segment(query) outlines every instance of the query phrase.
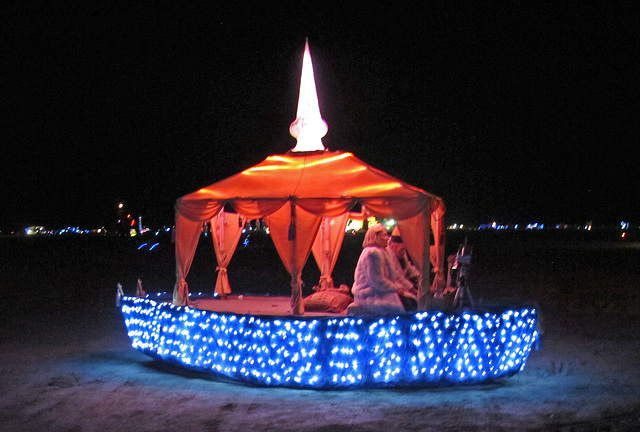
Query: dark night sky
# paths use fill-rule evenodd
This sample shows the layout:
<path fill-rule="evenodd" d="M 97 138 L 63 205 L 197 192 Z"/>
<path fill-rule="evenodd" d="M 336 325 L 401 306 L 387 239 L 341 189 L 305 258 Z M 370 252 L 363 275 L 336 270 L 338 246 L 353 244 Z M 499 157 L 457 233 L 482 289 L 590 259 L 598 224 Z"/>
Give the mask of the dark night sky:
<path fill-rule="evenodd" d="M 193 6 L 185 2 L 124 9 L 94 2 L 78 7 L 69 2 L 15 2 L 1 9 L 2 79 L 2 174 L 0 227 L 40 224 L 54 228 L 69 225 L 89 227 L 112 223 L 119 200 L 143 215 L 146 225 L 172 224 L 175 199 L 259 162 L 270 154 L 285 153 L 296 144 L 287 130 L 295 115 L 304 37 L 309 38 L 322 114 L 330 128 L 323 142 L 328 149 L 350 151 L 366 162 L 412 184 L 443 197 L 448 208 L 447 222 L 484 223 L 496 219 L 500 222 L 597 223 L 640 222 L 638 81 L 638 2 L 608 1 L 596 6 L 579 2 L 481 1 L 453 6 L 451 2 L 416 2 L 415 8 L 390 3 L 378 10 L 341 6 L 332 10 L 304 1 L 285 8 L 241 9 L 237 6 Z"/>

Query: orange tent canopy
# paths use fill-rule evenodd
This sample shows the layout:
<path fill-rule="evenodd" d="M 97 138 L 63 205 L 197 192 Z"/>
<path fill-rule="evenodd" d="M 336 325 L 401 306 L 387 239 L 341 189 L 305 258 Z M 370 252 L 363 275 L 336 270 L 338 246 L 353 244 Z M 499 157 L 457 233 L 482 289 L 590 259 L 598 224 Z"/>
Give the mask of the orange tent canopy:
<path fill-rule="evenodd" d="M 294 313 L 304 313 L 301 295 L 301 274 L 323 219 L 336 217 L 349 212 L 358 203 L 366 213 L 379 217 L 396 219 L 410 255 L 420 268 L 423 275 L 427 275 L 431 263 L 436 274 L 435 282 L 443 279 L 443 217 L 445 208 L 441 198 L 403 182 L 367 164 L 348 152 L 333 151 L 291 152 L 286 154 L 269 156 L 264 161 L 237 174 L 179 198 L 176 204 L 176 282 L 173 302 L 180 305 L 188 304 L 188 287 L 186 279 L 197 245 L 203 223 L 221 214 L 228 204 L 241 216 L 248 219 L 264 218 L 270 228 L 271 236 L 282 260 L 292 278 L 292 309 Z M 421 286 L 421 298 L 427 298 L 429 278 L 424 277 Z M 435 246 L 428 252 L 429 232 L 433 230 Z"/>

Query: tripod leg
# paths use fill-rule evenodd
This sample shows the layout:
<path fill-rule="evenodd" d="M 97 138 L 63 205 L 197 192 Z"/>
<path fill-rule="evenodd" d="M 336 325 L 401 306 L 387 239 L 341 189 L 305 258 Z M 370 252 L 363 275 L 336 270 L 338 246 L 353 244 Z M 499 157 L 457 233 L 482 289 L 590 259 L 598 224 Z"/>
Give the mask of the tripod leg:
<path fill-rule="evenodd" d="M 458 287 L 456 290 L 452 305 L 454 309 L 457 308 L 458 304 L 460 301 L 461 297 L 460 292 L 461 294 L 461 287 Z"/>
<path fill-rule="evenodd" d="M 474 303 L 473 298 L 470 291 L 468 287 L 465 287 L 466 292 L 466 296 L 468 299 L 469 306 L 473 308 L 474 307 Z"/>

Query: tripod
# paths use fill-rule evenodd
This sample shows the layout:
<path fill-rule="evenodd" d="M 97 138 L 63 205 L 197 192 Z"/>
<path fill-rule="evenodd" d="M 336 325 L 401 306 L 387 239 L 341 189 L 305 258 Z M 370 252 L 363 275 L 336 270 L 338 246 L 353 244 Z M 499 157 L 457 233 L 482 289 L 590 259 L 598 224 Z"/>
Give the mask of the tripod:
<path fill-rule="evenodd" d="M 467 277 L 469 273 L 471 260 L 472 248 L 468 243 L 465 237 L 465 242 L 459 246 L 454 265 L 452 268 L 456 270 L 456 289 L 452 308 L 461 310 L 467 307 L 474 308 L 474 302 L 471 293 L 467 284 Z"/>

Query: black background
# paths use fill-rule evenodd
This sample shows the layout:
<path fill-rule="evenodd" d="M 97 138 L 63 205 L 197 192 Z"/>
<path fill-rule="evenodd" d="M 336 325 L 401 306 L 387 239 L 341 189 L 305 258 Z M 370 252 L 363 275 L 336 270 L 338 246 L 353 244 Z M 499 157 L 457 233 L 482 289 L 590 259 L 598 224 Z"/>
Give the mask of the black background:
<path fill-rule="evenodd" d="M 4 136 L 0 225 L 95 226 L 113 224 L 118 201 L 143 217 L 146 225 L 172 224 L 175 199 L 246 168 L 272 154 L 285 153 L 296 144 L 287 129 L 295 117 L 304 38 L 309 38 L 322 114 L 330 129 L 323 142 L 328 149 L 350 151 L 367 163 L 443 198 L 447 206 L 447 223 L 527 222 L 616 224 L 640 219 L 640 184 L 638 172 L 638 2 L 611 1 L 596 6 L 579 2 L 484 1 L 419 3 L 412 6 L 389 2 L 375 7 L 323 6 L 307 2 L 257 8 L 171 2 L 132 5 L 14 2 L 2 7 L 2 120 L 0 134 Z"/>

